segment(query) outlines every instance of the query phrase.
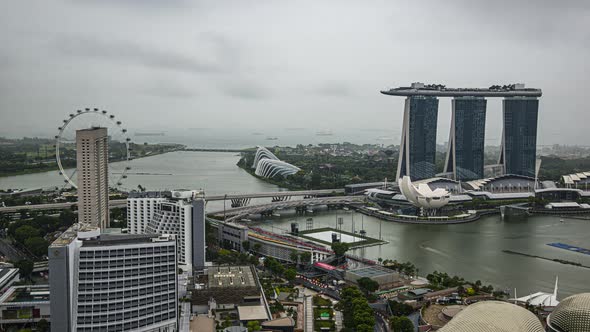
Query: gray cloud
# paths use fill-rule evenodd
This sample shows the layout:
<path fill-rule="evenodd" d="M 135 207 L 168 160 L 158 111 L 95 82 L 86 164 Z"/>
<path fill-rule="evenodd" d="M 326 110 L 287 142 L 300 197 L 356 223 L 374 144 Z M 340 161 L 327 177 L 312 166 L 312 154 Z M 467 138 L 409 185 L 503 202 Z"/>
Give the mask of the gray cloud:
<path fill-rule="evenodd" d="M 261 86 L 253 82 L 246 82 L 234 83 L 225 83 L 222 87 L 223 93 L 227 96 L 234 97 L 247 100 L 257 100 L 270 98 L 270 92 L 268 89 Z"/>
<path fill-rule="evenodd" d="M 226 70 L 224 64 L 215 61 L 199 60 L 198 56 L 185 54 L 172 50 L 165 50 L 150 46 L 143 45 L 131 41 L 107 40 L 91 38 L 68 37 L 60 39 L 55 42 L 56 49 L 63 55 L 75 56 L 81 58 L 95 58 L 107 61 L 120 62 L 127 65 L 141 65 L 185 72 L 200 73 L 218 73 Z"/>
<path fill-rule="evenodd" d="M 135 127 L 178 128 L 183 126 L 238 127 L 294 127 L 383 129 L 398 137 L 404 99 L 380 95 L 379 90 L 420 81 L 458 87 L 524 82 L 528 86 L 542 88 L 539 144 L 578 143 L 587 136 L 584 120 L 572 124 L 571 119 L 587 120 L 585 87 L 590 85 L 590 1 L 514 0 L 482 1 L 463 0 L 451 1 L 426 0 L 413 2 L 332 0 L 290 2 L 286 1 L 94 0 L 59 0 L 37 2 L 34 11 L 26 1 L 0 0 L 0 68 L 0 135 L 33 135 L 53 131 L 62 117 L 81 105 L 94 104 L 110 109 Z M 501 131 L 501 100 L 489 100 L 486 137 L 496 138 Z M 438 138 L 441 142 L 448 140 L 450 99 L 440 99 Z M 556 136 L 556 128 L 569 128 Z"/>
<path fill-rule="evenodd" d="M 345 82 L 333 81 L 329 81 L 319 86 L 314 92 L 319 95 L 331 97 L 349 97 L 354 95 L 353 89 Z"/>

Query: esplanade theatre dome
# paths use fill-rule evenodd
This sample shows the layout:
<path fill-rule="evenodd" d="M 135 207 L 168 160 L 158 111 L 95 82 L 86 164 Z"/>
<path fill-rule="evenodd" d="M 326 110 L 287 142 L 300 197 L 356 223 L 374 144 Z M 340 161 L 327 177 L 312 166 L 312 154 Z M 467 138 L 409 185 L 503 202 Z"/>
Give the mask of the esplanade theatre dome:
<path fill-rule="evenodd" d="M 438 331 L 441 332 L 543 332 L 545 331 L 540 321 L 534 314 L 523 308 L 510 303 L 498 301 L 485 301 L 470 305 L 457 314 L 453 319 Z"/>
<path fill-rule="evenodd" d="M 547 322 L 550 329 L 549 331 L 562 332 L 585 332 L 590 331 L 590 293 L 582 293 L 570 296 L 561 301 L 560 303 L 549 316 Z"/>

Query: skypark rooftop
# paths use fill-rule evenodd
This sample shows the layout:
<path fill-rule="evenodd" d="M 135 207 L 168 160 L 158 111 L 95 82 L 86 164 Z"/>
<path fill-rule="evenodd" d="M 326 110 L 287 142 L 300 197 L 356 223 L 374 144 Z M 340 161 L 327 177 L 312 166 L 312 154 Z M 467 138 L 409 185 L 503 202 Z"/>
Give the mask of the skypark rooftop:
<path fill-rule="evenodd" d="M 527 88 L 526 89 L 522 83 L 499 86 L 501 85 L 494 85 L 487 88 L 447 88 L 446 86 L 438 84 L 432 84 L 426 85 L 422 83 L 412 83 L 411 87 L 403 87 L 395 88 L 385 91 L 381 91 L 382 94 L 396 96 L 425 96 L 448 97 L 528 97 L 540 97 L 542 93 L 541 89 Z"/>

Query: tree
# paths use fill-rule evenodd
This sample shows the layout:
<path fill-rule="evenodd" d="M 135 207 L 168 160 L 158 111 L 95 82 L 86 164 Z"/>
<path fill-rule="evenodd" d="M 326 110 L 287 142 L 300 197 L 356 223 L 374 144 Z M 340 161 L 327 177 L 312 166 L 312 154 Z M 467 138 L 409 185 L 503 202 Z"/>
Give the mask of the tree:
<path fill-rule="evenodd" d="M 14 237 L 16 241 L 22 244 L 24 244 L 27 239 L 39 236 L 39 231 L 35 228 L 29 225 L 25 225 L 16 229 L 14 233 Z"/>
<path fill-rule="evenodd" d="M 247 324 L 248 332 L 252 332 L 259 331 L 261 328 L 259 321 L 249 321 Z"/>
<path fill-rule="evenodd" d="M 297 251 L 293 250 L 291 251 L 289 256 L 292 262 L 297 263 L 298 261 L 299 255 Z"/>
<path fill-rule="evenodd" d="M 403 316 L 399 317 L 397 316 L 393 316 L 390 320 L 390 325 L 393 331 L 394 332 L 413 332 L 414 330 L 414 326 L 411 320 L 407 317 Z"/>
<path fill-rule="evenodd" d="M 291 282 L 296 279 L 297 271 L 293 268 L 289 268 L 285 270 L 284 275 L 285 279 Z"/>
<path fill-rule="evenodd" d="M 41 237 L 36 236 L 38 237 L 34 237 L 26 239 L 24 243 L 25 245 L 35 256 L 40 257 L 47 255 L 49 243 L 46 240 Z"/>
<path fill-rule="evenodd" d="M 28 260 L 24 259 L 26 260 L 21 260 L 15 263 L 14 266 L 19 269 L 20 275 L 23 279 L 30 279 L 33 271 L 34 265 L 33 261 Z"/>
<path fill-rule="evenodd" d="M 48 332 L 50 331 L 50 327 L 49 323 L 46 319 L 42 319 L 38 321 L 37 326 L 37 331 L 40 332 Z"/>
<path fill-rule="evenodd" d="M 302 252 L 300 255 L 300 260 L 301 264 L 309 264 L 311 261 L 311 253 L 309 252 Z"/>
<path fill-rule="evenodd" d="M 411 314 L 414 310 L 410 305 L 392 300 L 388 302 L 393 316 L 407 316 Z"/>
<path fill-rule="evenodd" d="M 246 240 L 247 241 L 243 241 L 242 243 L 242 247 L 244 251 L 249 251 L 250 249 L 250 242 Z"/>
<path fill-rule="evenodd" d="M 345 243 L 338 242 L 334 242 L 333 244 L 332 242 L 331 248 L 334 252 L 337 257 L 343 257 L 345 254 L 349 249 L 349 244 Z"/>
<path fill-rule="evenodd" d="M 357 283 L 360 289 L 366 294 L 374 292 L 379 288 L 379 283 L 367 277 L 364 277 L 357 280 Z"/>

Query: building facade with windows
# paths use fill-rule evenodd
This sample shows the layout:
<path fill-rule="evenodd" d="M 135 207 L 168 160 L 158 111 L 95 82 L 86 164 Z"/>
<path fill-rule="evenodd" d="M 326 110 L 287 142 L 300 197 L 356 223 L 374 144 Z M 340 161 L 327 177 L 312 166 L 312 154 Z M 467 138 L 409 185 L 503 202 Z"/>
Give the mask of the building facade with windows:
<path fill-rule="evenodd" d="M 169 192 L 159 192 L 135 193 L 128 198 L 128 224 L 129 232 L 133 234 L 170 234 L 175 235 L 177 240 L 178 262 L 188 268 L 192 266 L 205 266 L 205 206 L 204 195 L 203 191 L 187 190 L 178 190 Z"/>
<path fill-rule="evenodd" d="M 77 176 L 78 214 L 78 219 L 80 223 L 92 225 L 99 227 L 103 229 L 109 227 L 109 194 L 108 171 L 108 137 L 106 128 L 90 128 L 76 131 Z"/>
<path fill-rule="evenodd" d="M 532 97 L 511 97 L 503 99 L 503 123 L 502 150 L 499 164 L 503 164 L 505 174 L 511 174 L 535 177 L 536 153 L 537 131 L 538 113 L 539 99 Z"/>
<path fill-rule="evenodd" d="M 452 99 L 452 110 L 451 125 L 448 149 L 446 159 L 444 173 L 451 173 L 454 180 L 462 181 L 480 179 L 484 177 L 484 154 L 486 109 L 487 101 L 482 97 L 456 97 Z"/>
<path fill-rule="evenodd" d="M 52 330 L 68 332 L 125 331 L 173 332 L 178 331 L 178 301 L 176 241 L 173 236 L 163 236 L 151 234 L 141 235 L 102 233 L 96 228 L 90 228 L 76 224 L 59 237 L 49 248 L 49 267 L 50 277 Z"/>
<path fill-rule="evenodd" d="M 400 150 L 396 180 L 398 180 L 404 176 L 409 176 L 414 180 L 419 180 L 434 177 L 436 172 L 436 166 L 435 162 L 436 152 L 436 144 L 438 109 L 438 98 L 430 96 L 417 96 L 406 97 L 403 121 L 402 136 L 400 146 Z"/>

